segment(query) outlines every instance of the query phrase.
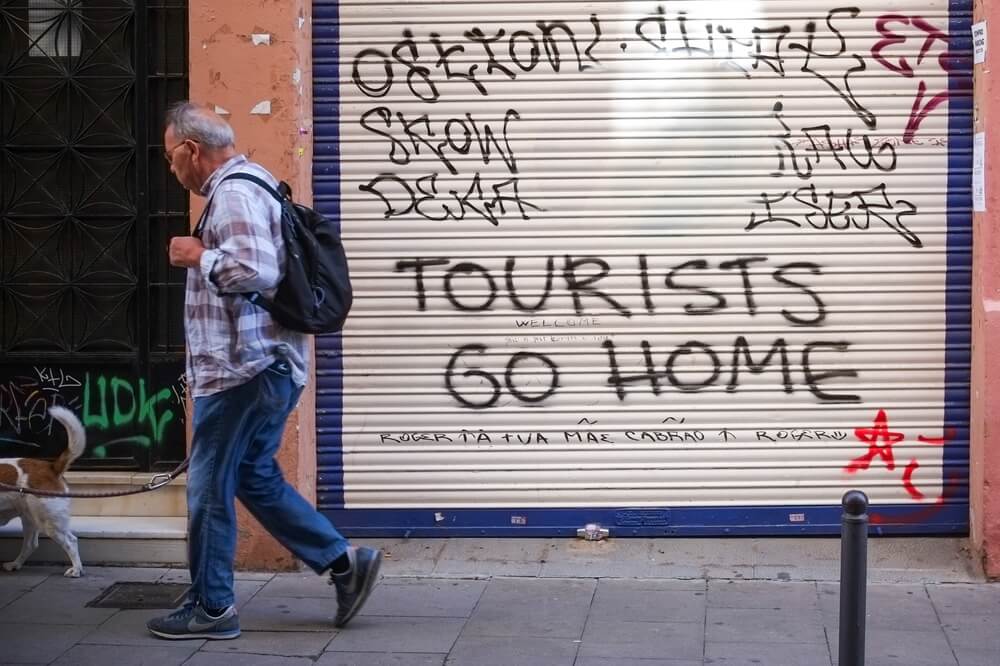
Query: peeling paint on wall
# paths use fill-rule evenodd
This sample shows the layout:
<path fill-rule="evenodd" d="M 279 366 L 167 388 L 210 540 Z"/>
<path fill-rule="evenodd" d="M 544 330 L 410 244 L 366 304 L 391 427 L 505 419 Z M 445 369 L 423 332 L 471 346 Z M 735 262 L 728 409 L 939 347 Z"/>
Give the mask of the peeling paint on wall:
<path fill-rule="evenodd" d="M 268 33 L 252 33 L 251 36 L 251 40 L 254 46 L 265 45 L 270 45 L 271 41 L 271 35 Z"/>
<path fill-rule="evenodd" d="M 253 115 L 271 115 L 271 100 L 265 100 L 260 102 L 251 109 L 250 114 Z"/>

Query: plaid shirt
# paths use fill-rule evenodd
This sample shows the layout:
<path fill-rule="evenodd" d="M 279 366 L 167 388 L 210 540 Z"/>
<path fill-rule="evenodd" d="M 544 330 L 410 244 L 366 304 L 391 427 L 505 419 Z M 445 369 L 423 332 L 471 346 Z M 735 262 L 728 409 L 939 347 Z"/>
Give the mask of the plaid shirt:
<path fill-rule="evenodd" d="M 221 166 L 208 178 L 201 192 L 211 204 L 200 237 L 206 248 L 198 268 L 188 268 L 185 301 L 185 327 L 187 343 L 187 380 L 193 397 L 205 396 L 244 384 L 279 359 L 290 363 L 293 381 L 301 387 L 306 382 L 309 348 L 307 335 L 287 330 L 276 323 L 266 311 L 250 303 L 240 292 L 260 292 L 266 297 L 271 297 L 284 268 L 285 254 L 280 228 L 280 206 L 266 190 L 248 181 L 240 180 L 220 181 L 230 173 L 243 172 L 255 175 L 276 187 L 276 180 L 263 168 L 238 154 Z"/>

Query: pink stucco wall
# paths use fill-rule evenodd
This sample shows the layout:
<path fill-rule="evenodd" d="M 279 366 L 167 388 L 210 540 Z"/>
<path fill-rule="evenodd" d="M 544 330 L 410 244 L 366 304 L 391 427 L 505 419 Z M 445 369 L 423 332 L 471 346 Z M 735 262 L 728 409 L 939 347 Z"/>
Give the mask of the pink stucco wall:
<path fill-rule="evenodd" d="M 992 68 L 1000 66 L 1000 42 L 997 38 L 1000 27 L 1000 5 L 984 0 L 975 0 L 975 21 L 987 20 L 987 62 L 975 66 L 975 132 L 986 132 L 986 212 L 976 213 L 974 220 L 972 418 L 971 428 L 971 539 L 973 550 L 988 575 L 1000 578 L 1000 227 L 1000 88 Z"/>
<path fill-rule="evenodd" d="M 191 1 L 189 5 L 190 39 L 190 99 L 222 110 L 236 131 L 237 148 L 290 184 L 297 201 L 311 202 L 312 127 L 311 66 L 311 3 L 300 0 L 255 3 Z M 287 479 L 307 498 L 314 502 L 316 489 L 314 395 L 311 381 L 298 407 L 289 420 L 279 458 Z M 277 570 L 298 568 L 297 561 L 275 542 L 240 505 L 240 538 L 236 562 L 240 568 Z M 193 197 L 193 220 L 198 218 L 203 201 Z"/>

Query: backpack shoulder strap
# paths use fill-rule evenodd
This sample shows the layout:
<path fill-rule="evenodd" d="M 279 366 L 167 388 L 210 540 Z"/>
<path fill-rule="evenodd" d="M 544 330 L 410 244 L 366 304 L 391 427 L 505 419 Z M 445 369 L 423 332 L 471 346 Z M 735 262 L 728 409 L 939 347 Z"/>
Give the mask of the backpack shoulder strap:
<path fill-rule="evenodd" d="M 266 190 L 270 195 L 280 203 L 284 202 L 284 197 L 274 188 L 261 178 L 251 174 L 243 172 L 238 172 L 225 176 L 221 182 L 232 180 L 243 180 L 251 182 Z"/>
<path fill-rule="evenodd" d="M 243 180 L 251 182 L 266 190 L 280 205 L 285 201 L 285 197 L 276 190 L 265 181 L 257 176 L 243 172 L 237 172 L 224 177 L 220 183 L 229 180 Z M 196 237 L 200 237 L 208 216 L 212 202 L 211 197 L 207 202 L 200 218 L 192 234 Z"/>

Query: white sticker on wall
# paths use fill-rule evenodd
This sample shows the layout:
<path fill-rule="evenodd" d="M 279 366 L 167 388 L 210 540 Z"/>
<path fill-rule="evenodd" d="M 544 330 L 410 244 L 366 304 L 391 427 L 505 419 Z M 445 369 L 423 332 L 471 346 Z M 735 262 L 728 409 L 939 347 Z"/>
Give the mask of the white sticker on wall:
<path fill-rule="evenodd" d="M 974 63 L 977 64 L 983 63 L 985 60 L 987 45 L 987 23 L 984 21 L 972 25 L 972 30 L 974 50 Z"/>
<path fill-rule="evenodd" d="M 982 212 L 986 210 L 985 184 L 985 132 L 979 132 L 974 135 L 973 156 L 973 207 L 975 212 Z"/>

